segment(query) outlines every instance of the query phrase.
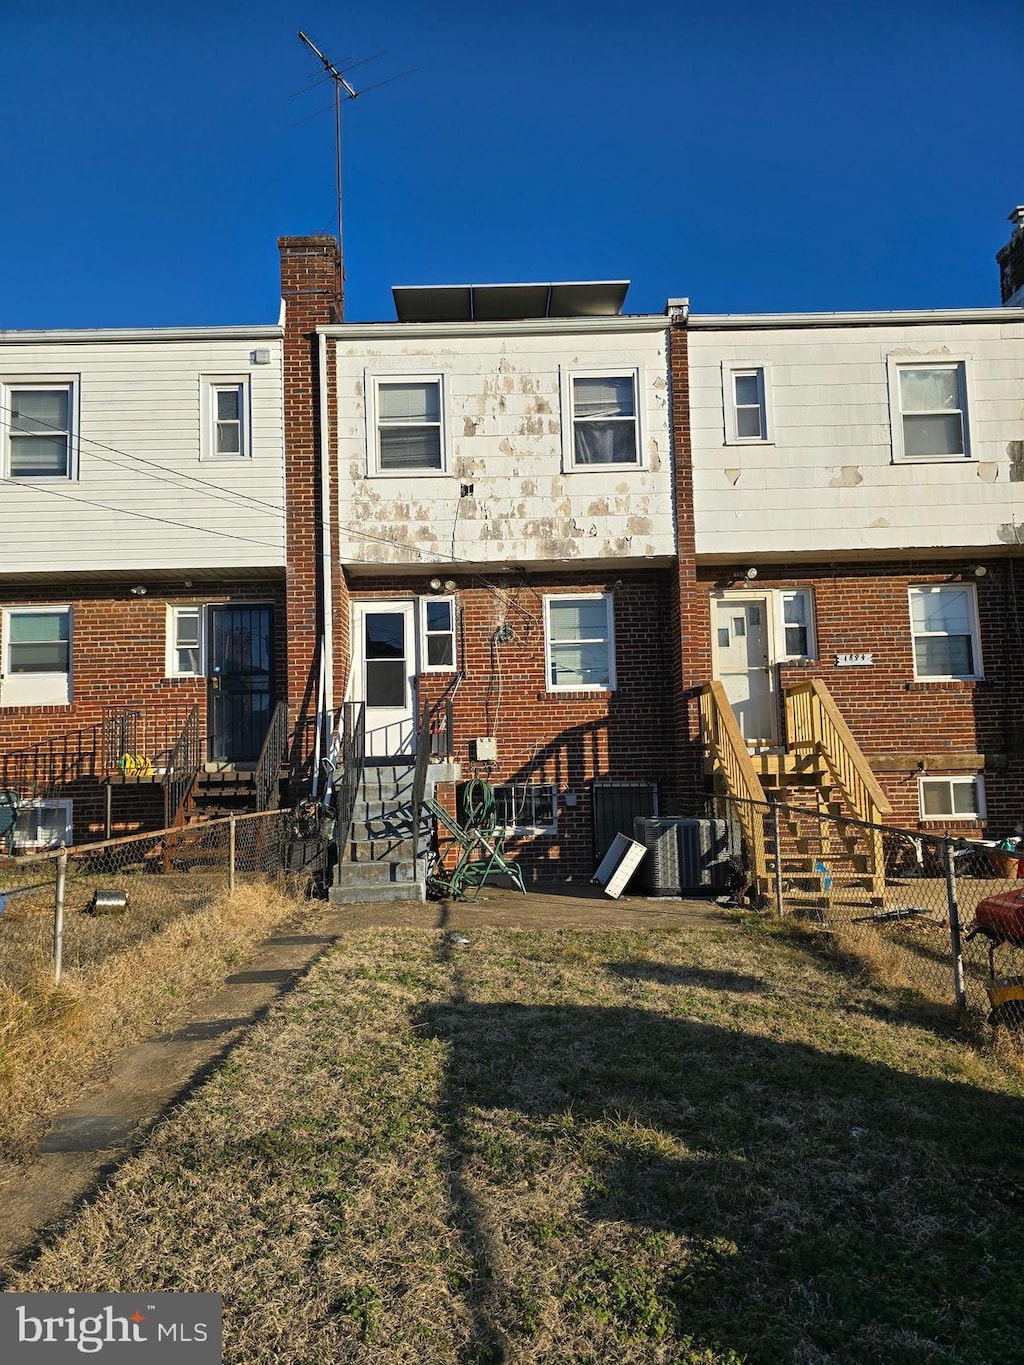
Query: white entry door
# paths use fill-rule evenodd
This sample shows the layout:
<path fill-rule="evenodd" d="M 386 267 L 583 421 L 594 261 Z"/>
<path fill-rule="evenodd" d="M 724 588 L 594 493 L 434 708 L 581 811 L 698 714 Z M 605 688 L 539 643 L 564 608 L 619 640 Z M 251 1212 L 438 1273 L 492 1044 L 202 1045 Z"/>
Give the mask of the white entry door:
<path fill-rule="evenodd" d="M 731 704 L 741 732 L 748 746 L 753 749 L 772 747 L 777 742 L 773 668 L 771 664 L 771 642 L 768 597 L 745 596 L 741 598 L 717 599 L 713 614 L 715 670 Z"/>
<path fill-rule="evenodd" d="M 378 601 L 353 604 L 353 700 L 364 701 L 366 708 L 366 756 L 379 758 L 413 753 L 415 749 L 416 678 L 417 674 L 415 601 Z"/>

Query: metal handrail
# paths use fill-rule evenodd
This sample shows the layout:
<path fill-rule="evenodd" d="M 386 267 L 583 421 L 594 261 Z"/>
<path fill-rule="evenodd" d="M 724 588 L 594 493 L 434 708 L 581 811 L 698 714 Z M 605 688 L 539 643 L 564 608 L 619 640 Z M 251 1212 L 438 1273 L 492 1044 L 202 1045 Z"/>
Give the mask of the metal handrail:
<path fill-rule="evenodd" d="M 0 790 L 16 790 L 22 799 L 31 800 L 51 795 L 60 788 L 84 777 L 102 778 L 117 768 L 121 755 L 138 751 L 138 729 L 142 716 L 141 710 L 108 712 L 101 722 L 41 740 L 28 748 L 0 756 Z"/>
<path fill-rule="evenodd" d="M 280 772 L 287 745 L 288 733 L 288 709 L 285 701 L 279 701 L 275 707 L 253 776 L 257 812 L 262 812 L 270 809 L 270 799 L 280 781 Z"/>
<path fill-rule="evenodd" d="M 413 788 L 413 835 L 414 867 L 419 867 L 427 767 L 432 758 L 449 759 L 454 752 L 453 733 L 454 699 L 464 678 L 464 672 L 460 669 L 433 705 L 424 702 L 421 712 L 417 744 Z"/>
<path fill-rule="evenodd" d="M 353 823 L 356 797 L 362 783 L 365 755 L 365 703 L 349 701 L 342 704 L 338 727 L 341 735 L 340 760 L 335 772 L 340 768 L 340 781 L 336 776 L 334 786 L 335 834 L 338 862 L 342 861 L 345 848 L 349 840 Z"/>
<path fill-rule="evenodd" d="M 172 749 L 163 779 L 165 824 L 168 828 L 179 826 L 185 822 L 185 807 L 194 787 L 201 762 L 199 704 L 194 704 L 189 709 L 183 726 Z"/>

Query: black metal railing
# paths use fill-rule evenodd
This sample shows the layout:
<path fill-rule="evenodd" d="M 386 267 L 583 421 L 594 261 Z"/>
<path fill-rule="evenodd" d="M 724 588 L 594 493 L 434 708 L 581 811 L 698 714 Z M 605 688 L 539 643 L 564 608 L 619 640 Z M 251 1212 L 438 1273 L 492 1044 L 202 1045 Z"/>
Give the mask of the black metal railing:
<path fill-rule="evenodd" d="M 285 701 L 279 701 L 275 707 L 253 776 L 256 810 L 262 812 L 277 806 L 277 801 L 270 798 L 276 794 L 280 783 L 280 773 L 287 746 L 288 734 L 288 709 Z"/>
<path fill-rule="evenodd" d="M 430 760 L 447 759 L 454 755 L 453 702 L 465 675 L 459 670 L 440 698 L 432 704 L 424 702 L 421 712 L 417 743 L 413 790 L 413 832 L 415 865 L 418 869 L 421 850 L 423 815 L 427 771 Z"/>
<path fill-rule="evenodd" d="M 343 860 L 345 848 L 349 840 L 352 827 L 356 798 L 362 783 L 365 754 L 365 702 L 350 702 L 342 703 L 338 727 L 340 734 L 340 756 L 335 769 L 334 796 L 335 822 L 335 838 L 339 863 Z"/>
<path fill-rule="evenodd" d="M 34 800 L 53 795 L 63 787 L 85 778 L 101 780 L 117 768 L 121 756 L 138 751 L 138 733 L 143 713 L 134 710 L 107 713 L 101 722 L 44 739 L 27 748 L 0 757 L 0 790 L 15 792 L 21 800 Z"/>
<path fill-rule="evenodd" d="M 199 707 L 196 703 L 189 709 L 183 726 L 170 753 L 163 779 L 165 827 L 184 824 L 187 804 L 195 785 L 201 762 Z"/>

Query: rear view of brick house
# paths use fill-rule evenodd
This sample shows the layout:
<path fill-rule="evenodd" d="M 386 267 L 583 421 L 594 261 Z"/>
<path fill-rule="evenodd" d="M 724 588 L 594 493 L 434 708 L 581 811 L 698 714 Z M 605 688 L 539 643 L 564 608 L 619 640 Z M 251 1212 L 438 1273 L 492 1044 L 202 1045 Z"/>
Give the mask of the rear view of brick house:
<path fill-rule="evenodd" d="M 0 432 L 4 485 L 3 535 L 0 539 L 0 788 L 21 806 L 19 851 L 54 842 L 99 838 L 182 819 L 204 769 L 251 770 L 260 753 L 276 702 L 284 695 L 284 499 L 280 331 L 279 327 L 5 332 L 0 340 Z M 168 811 L 167 769 L 176 748 L 178 766 L 190 765 L 186 795 Z"/>

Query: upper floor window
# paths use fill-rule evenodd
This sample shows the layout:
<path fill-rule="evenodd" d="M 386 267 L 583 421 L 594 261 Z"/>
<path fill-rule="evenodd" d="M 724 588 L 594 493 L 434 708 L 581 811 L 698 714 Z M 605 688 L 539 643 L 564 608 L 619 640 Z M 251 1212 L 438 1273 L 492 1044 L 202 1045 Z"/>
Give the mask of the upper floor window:
<path fill-rule="evenodd" d="M 637 406 L 638 374 L 634 372 L 572 374 L 568 378 L 568 401 L 571 414 L 571 449 L 568 453 L 567 467 L 618 466 L 638 466 L 641 462 Z"/>
<path fill-rule="evenodd" d="M 741 364 L 726 364 L 723 368 L 723 380 L 726 438 L 727 443 L 754 442 L 768 442 L 770 438 L 769 407 L 766 367 Z"/>
<path fill-rule="evenodd" d="M 251 456 L 249 412 L 249 380 L 229 377 L 206 378 L 203 382 L 204 418 L 202 453 L 205 459 L 236 459 Z"/>
<path fill-rule="evenodd" d="M 422 666 L 425 671 L 452 671 L 455 667 L 456 661 L 455 638 L 455 598 L 440 598 L 428 597 L 423 599 L 422 629 L 423 633 Z"/>
<path fill-rule="evenodd" d="M 588 594 L 575 596 L 545 597 L 546 670 L 548 691 L 615 689 L 615 671 L 613 599 L 610 594 Z"/>
<path fill-rule="evenodd" d="M 3 614 L 3 676 L 0 700 L 4 706 L 66 705 L 71 701 L 71 611 L 69 607 L 7 608 Z"/>
<path fill-rule="evenodd" d="M 7 473 L 9 478 L 73 478 L 73 451 L 74 385 L 70 383 L 55 384 L 9 385 L 6 390 L 7 428 Z"/>
<path fill-rule="evenodd" d="M 919 679 L 970 679 L 982 676 L 978 635 L 977 604 L 973 587 L 957 585 L 913 587 L 909 589 L 910 613 L 913 642 L 915 675 Z"/>
<path fill-rule="evenodd" d="M 921 363 L 890 362 L 890 386 L 894 411 L 892 416 L 894 458 L 906 459 L 945 459 L 962 458 L 970 454 L 966 391 L 966 374 L 964 362 L 943 362 Z"/>
<path fill-rule="evenodd" d="M 404 376 L 391 379 L 376 378 L 373 382 L 376 433 L 375 440 L 375 472 L 397 474 L 441 471 L 444 467 L 444 422 L 443 385 L 441 376 L 427 377 Z"/>

